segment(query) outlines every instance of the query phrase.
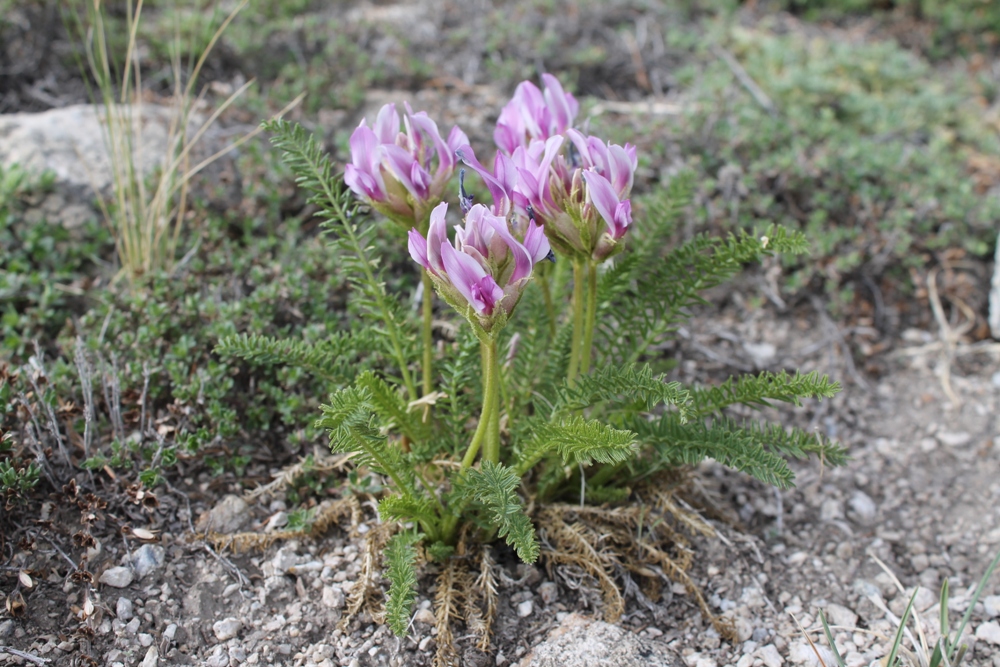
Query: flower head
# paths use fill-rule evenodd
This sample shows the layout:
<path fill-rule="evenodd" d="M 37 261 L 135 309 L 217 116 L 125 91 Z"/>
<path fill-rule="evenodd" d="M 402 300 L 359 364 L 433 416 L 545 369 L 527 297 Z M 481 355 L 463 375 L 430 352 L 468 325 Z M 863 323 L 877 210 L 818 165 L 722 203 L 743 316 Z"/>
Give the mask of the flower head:
<path fill-rule="evenodd" d="M 350 137 L 351 163 L 346 166 L 345 182 L 351 190 L 364 199 L 374 208 L 405 228 L 415 226 L 424 230 L 431 209 L 439 202 L 456 165 L 455 151 L 468 143 L 468 138 L 457 126 L 453 127 L 446 140 L 442 138 L 434 121 L 424 112 L 414 113 L 408 104 L 402 122 L 393 103 L 382 107 L 370 128 L 365 118 Z"/>
<path fill-rule="evenodd" d="M 565 92 L 558 80 L 550 74 L 543 74 L 542 78 L 545 88 L 544 94 L 533 82 L 525 81 L 518 85 L 511 100 L 501 111 L 494 134 L 495 142 L 502 152 L 511 155 L 518 147 L 527 145 L 532 140 L 544 140 L 563 133 L 571 127 L 579 108 L 579 104 L 571 94 Z"/>
<path fill-rule="evenodd" d="M 443 298 L 486 331 L 490 331 L 498 319 L 509 316 L 518 302 L 536 264 L 549 254 L 549 244 L 540 227 L 529 219 L 523 230 L 512 229 L 506 217 L 496 215 L 483 204 L 474 204 L 465 216 L 464 225 L 456 227 L 454 244 L 448 241 L 446 227 L 447 203 L 440 203 L 431 213 L 427 238 L 414 228 L 409 231 L 409 249 L 411 257 L 427 270 Z"/>

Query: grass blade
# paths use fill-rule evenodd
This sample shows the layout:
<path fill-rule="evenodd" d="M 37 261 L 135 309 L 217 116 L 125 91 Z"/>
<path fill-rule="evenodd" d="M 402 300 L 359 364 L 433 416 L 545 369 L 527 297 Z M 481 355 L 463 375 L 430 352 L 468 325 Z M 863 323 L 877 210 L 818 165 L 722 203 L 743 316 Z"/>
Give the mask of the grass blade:
<path fill-rule="evenodd" d="M 838 667 L 846 667 L 846 663 L 836 646 L 833 636 L 824 613 L 820 611 L 819 616 L 824 632 L 833 654 L 837 662 Z"/>

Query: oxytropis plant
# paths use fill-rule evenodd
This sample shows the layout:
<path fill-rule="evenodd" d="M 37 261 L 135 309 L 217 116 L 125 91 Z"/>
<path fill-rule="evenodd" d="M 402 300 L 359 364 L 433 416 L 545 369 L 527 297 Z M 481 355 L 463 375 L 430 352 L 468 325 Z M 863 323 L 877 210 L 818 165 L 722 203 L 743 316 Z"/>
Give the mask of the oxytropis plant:
<path fill-rule="evenodd" d="M 830 397 L 840 388 L 823 376 L 765 372 L 730 379 L 716 386 L 692 387 L 666 381 L 664 345 L 709 289 L 767 254 L 805 252 L 805 238 L 779 227 L 720 238 L 702 235 L 672 247 L 674 226 L 690 201 L 691 180 L 682 174 L 635 213 L 630 198 L 638 162 L 635 146 L 609 143 L 574 128 L 579 105 L 552 75 L 543 75 L 544 89 L 523 81 L 500 115 L 494 135 L 498 150 L 487 168 L 457 127 L 445 139 L 427 114 L 384 106 L 372 127 L 363 121 L 350 138 L 351 158 L 343 176 L 302 128 L 282 121 L 267 123 L 276 143 L 323 215 L 354 288 L 348 328 L 319 346 L 247 336 L 223 341 L 220 350 L 263 361 L 287 360 L 338 378 L 320 419 L 335 452 L 352 452 L 354 464 L 386 479 L 389 490 L 377 505 L 384 526 L 370 542 L 373 555 L 383 547 L 389 586 L 384 619 L 398 635 L 406 632 L 416 588 L 416 564 L 423 559 L 443 562 L 438 590 L 439 644 L 459 606 L 447 591 L 462 586 L 465 622 L 487 647 L 495 599 L 489 552 L 477 546 L 502 537 L 527 564 L 541 556 L 580 567 L 601 587 L 611 619 L 622 613 L 621 578 L 684 579 L 688 551 L 670 556 L 664 543 L 683 541 L 669 520 L 681 513 L 669 492 L 678 470 L 709 457 L 782 488 L 794 478 L 783 457 L 817 455 L 828 464 L 842 464 L 845 451 L 819 436 L 737 415 L 726 408 Z M 387 289 L 374 238 L 381 233 L 406 245 L 421 274 L 422 316 L 416 317 Z M 336 360 L 348 354 L 365 360 L 364 371 L 353 377 Z M 456 553 L 477 563 L 479 578 L 455 571 Z M 431 288 L 458 315 L 448 322 L 449 308 L 435 310 Z M 363 213 L 367 207 L 393 223 L 381 228 Z M 457 206 L 444 200 L 457 170 Z M 353 610 L 372 592 L 359 584 Z M 490 194 L 478 202 L 470 192 L 476 183 Z M 698 529 L 697 515 L 687 514 L 683 522 Z M 482 596 L 472 600 L 473 579 Z"/>

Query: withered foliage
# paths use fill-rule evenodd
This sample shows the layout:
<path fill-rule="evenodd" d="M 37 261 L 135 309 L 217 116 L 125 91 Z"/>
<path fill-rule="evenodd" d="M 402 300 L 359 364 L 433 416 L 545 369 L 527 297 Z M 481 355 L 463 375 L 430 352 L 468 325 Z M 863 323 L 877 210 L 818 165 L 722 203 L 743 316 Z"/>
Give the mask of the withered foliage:
<path fill-rule="evenodd" d="M 330 527 L 346 516 L 350 517 L 352 531 L 356 529 L 361 517 L 360 503 L 355 496 L 350 495 L 343 498 L 322 503 L 318 508 L 314 519 L 310 526 L 304 530 L 286 531 L 277 531 L 269 533 L 245 532 L 230 534 L 210 532 L 203 537 L 215 550 L 230 550 L 236 553 L 243 553 L 253 550 L 261 551 L 280 541 L 305 537 L 317 538 L 325 534 Z"/>

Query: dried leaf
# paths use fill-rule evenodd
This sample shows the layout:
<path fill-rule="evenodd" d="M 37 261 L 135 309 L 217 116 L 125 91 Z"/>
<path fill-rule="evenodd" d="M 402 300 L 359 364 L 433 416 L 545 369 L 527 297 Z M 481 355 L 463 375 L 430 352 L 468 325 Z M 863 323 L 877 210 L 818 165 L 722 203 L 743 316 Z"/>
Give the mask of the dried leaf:
<path fill-rule="evenodd" d="M 18 578 L 21 585 L 22 586 L 29 589 L 33 587 L 34 583 L 32 579 L 26 571 L 22 570 L 18 573 Z"/>
<path fill-rule="evenodd" d="M 133 536 L 140 540 L 156 540 L 157 538 L 156 534 L 146 529 L 140 528 L 133 528 L 131 532 Z"/>

